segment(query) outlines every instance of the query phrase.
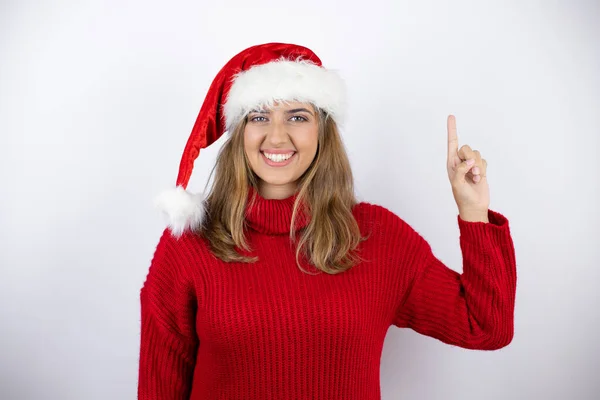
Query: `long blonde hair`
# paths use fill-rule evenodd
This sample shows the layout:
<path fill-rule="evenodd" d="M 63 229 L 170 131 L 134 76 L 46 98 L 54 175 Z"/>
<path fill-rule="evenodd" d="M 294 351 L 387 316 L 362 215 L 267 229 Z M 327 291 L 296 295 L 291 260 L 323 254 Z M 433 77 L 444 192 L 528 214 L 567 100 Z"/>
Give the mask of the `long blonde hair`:
<path fill-rule="evenodd" d="M 349 161 L 336 124 L 325 112 L 317 109 L 319 116 L 318 148 L 315 158 L 307 170 L 298 180 L 297 196 L 294 206 L 290 230 L 290 240 L 296 244 L 296 261 L 299 268 L 304 272 L 298 258 L 302 253 L 317 270 L 331 274 L 335 274 L 346 271 L 362 260 L 358 255 L 358 244 L 367 238 L 362 237 L 357 223 L 352 214 L 352 209 L 357 203 L 354 193 L 353 177 Z M 249 186 L 258 190 L 258 178 L 251 168 L 244 149 L 244 132 L 247 121 L 244 117 L 232 132 L 220 150 L 212 174 L 216 174 L 210 191 L 206 199 L 206 220 L 198 233 L 208 239 L 213 255 L 226 262 L 255 262 L 259 258 L 244 256 L 235 250 L 236 246 L 247 251 L 251 251 L 244 235 L 244 219 Z M 305 210 L 310 216 L 310 220 L 299 239 L 296 243 L 295 221 L 300 211 L 301 203 L 307 205 Z"/>

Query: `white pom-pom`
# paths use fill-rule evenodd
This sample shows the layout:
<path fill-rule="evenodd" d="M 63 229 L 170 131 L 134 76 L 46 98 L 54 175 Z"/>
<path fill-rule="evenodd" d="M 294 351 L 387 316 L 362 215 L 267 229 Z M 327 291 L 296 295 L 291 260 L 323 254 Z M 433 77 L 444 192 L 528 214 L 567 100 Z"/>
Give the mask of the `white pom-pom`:
<path fill-rule="evenodd" d="M 204 195 L 201 193 L 196 194 L 188 192 L 181 186 L 177 186 L 176 188 L 167 190 L 161 193 L 155 200 L 155 205 L 162 211 L 166 218 L 169 228 L 174 236 L 179 237 L 188 229 L 193 230 L 202 225 L 205 215 Z"/>

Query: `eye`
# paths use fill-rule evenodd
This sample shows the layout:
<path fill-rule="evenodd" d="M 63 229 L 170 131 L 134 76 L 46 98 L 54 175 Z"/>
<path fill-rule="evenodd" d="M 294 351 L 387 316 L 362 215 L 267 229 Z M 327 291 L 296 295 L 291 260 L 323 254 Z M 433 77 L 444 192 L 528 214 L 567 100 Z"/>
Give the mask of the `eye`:
<path fill-rule="evenodd" d="M 266 121 L 266 118 L 263 116 L 254 116 L 256 117 L 251 117 L 250 120 L 252 122 L 262 122 Z"/>
<path fill-rule="evenodd" d="M 308 121 L 308 119 L 302 116 L 297 115 L 290 118 L 295 122 L 304 122 Z"/>

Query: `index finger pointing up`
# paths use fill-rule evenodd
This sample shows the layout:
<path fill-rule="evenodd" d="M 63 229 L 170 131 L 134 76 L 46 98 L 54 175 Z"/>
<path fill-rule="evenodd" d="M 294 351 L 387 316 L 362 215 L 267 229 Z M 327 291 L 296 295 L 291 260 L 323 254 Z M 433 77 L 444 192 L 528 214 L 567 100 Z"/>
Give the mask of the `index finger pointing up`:
<path fill-rule="evenodd" d="M 449 115 L 447 120 L 448 142 L 448 160 L 458 155 L 458 142 L 456 126 L 456 121 L 454 115 Z"/>

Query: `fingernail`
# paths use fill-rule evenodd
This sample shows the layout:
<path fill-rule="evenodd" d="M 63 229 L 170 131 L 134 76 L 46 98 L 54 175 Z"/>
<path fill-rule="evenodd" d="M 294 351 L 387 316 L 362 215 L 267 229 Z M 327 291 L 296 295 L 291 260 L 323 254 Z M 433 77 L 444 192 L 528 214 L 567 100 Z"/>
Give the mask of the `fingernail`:
<path fill-rule="evenodd" d="M 469 159 L 466 161 L 467 165 L 473 165 L 475 161 L 474 159 Z"/>

